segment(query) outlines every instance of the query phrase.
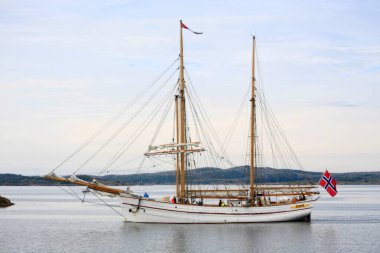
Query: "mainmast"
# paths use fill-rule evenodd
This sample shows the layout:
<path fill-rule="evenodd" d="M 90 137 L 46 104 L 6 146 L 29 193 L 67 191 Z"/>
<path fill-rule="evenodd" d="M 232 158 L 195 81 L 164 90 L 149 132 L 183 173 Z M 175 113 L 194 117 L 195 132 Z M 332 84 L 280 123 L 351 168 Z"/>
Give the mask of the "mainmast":
<path fill-rule="evenodd" d="M 253 204 L 254 200 L 254 183 L 255 161 L 255 36 L 253 36 L 253 41 L 252 62 L 252 78 L 251 83 L 252 81 L 251 94 L 251 110 L 250 135 L 250 198 Z"/>
<path fill-rule="evenodd" d="M 184 93 L 185 85 L 184 74 L 183 51 L 183 42 L 182 29 L 183 27 L 182 20 L 180 20 L 180 56 L 179 54 L 180 62 L 180 78 L 179 89 L 180 111 L 180 144 L 181 142 L 180 149 L 180 169 L 181 183 L 181 187 L 180 200 L 184 202 L 185 194 L 185 175 L 186 157 L 184 149 L 185 149 L 186 136 L 185 133 L 185 91 Z"/>

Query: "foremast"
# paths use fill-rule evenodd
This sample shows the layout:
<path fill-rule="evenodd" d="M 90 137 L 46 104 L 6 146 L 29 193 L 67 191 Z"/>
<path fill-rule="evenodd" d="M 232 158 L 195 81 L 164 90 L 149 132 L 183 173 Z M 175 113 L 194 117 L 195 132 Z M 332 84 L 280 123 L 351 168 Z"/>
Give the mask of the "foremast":
<path fill-rule="evenodd" d="M 180 45 L 179 64 L 180 62 L 179 71 L 179 82 L 178 95 L 175 96 L 175 109 L 176 139 L 175 143 L 152 146 L 150 146 L 148 152 L 145 153 L 146 156 L 167 155 L 176 155 L 176 195 L 180 203 L 185 203 L 189 196 L 186 187 L 186 177 L 187 155 L 189 153 L 202 152 L 206 150 L 200 146 L 200 142 L 188 142 L 187 138 L 186 115 L 185 79 L 184 72 L 183 35 L 183 28 L 188 29 L 180 19 Z"/>
<path fill-rule="evenodd" d="M 251 115 L 250 120 L 251 118 L 250 125 L 250 197 L 251 203 L 254 203 L 255 193 L 254 184 L 255 162 L 255 80 L 255 36 L 253 36 L 252 63 L 252 70 L 251 91 Z"/>
<path fill-rule="evenodd" d="M 180 20 L 180 56 L 179 54 L 180 62 L 179 94 L 180 118 L 180 135 L 179 133 L 180 139 L 180 143 L 185 144 L 186 140 L 185 111 L 186 109 L 185 106 L 185 84 L 184 73 L 183 50 L 183 34 L 182 36 L 183 27 L 182 20 Z M 180 145 L 180 169 L 177 168 L 177 171 L 180 171 L 181 185 L 180 191 L 179 198 L 182 202 L 185 198 L 185 173 L 186 159 L 186 155 L 184 151 L 184 145 Z M 178 144 L 178 138 L 177 141 Z"/>

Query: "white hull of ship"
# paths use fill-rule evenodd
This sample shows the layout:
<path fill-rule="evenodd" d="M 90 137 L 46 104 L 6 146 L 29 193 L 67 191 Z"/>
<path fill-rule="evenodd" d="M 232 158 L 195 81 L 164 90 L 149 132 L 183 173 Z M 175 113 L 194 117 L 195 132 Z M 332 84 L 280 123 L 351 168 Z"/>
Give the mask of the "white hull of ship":
<path fill-rule="evenodd" d="M 251 223 L 274 222 L 279 222 L 303 220 L 309 220 L 313 205 L 312 201 L 305 201 L 301 202 L 277 205 L 257 207 L 229 207 L 207 206 L 187 205 L 156 201 L 151 199 L 141 198 L 134 196 L 121 196 L 123 214 L 126 221 L 140 223 L 170 223 L 177 224 L 232 223 Z"/>

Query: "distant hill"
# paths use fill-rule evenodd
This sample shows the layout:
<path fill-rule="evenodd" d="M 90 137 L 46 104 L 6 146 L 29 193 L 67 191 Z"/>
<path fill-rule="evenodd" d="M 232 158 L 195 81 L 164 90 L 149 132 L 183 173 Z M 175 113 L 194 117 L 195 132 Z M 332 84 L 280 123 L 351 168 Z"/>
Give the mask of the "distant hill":
<path fill-rule="evenodd" d="M 240 184 L 249 182 L 249 166 L 241 166 L 228 169 L 210 168 L 200 168 L 188 172 L 189 179 L 188 183 L 199 184 L 213 184 L 218 183 L 225 184 Z M 94 178 L 107 185 L 142 185 L 165 184 L 175 184 L 175 171 L 163 171 L 165 172 L 147 173 L 124 175 L 108 175 L 102 176 L 78 175 L 78 177 L 88 181 Z M 312 183 L 317 184 L 321 176 L 322 172 L 314 172 L 297 170 L 265 168 L 257 168 L 255 174 L 255 182 L 260 183 Z M 13 174 L 0 174 L 0 186 L 37 186 L 62 185 L 67 184 L 48 180 L 40 176 L 25 176 Z M 333 175 L 339 184 L 380 184 L 380 172 L 352 172 L 348 173 L 334 173 Z"/>

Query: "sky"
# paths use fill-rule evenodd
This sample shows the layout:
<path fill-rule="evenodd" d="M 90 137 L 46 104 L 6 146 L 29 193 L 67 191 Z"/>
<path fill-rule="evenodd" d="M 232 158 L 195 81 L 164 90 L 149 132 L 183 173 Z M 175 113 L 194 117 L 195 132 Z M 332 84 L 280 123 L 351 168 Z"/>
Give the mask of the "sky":
<path fill-rule="evenodd" d="M 256 1 L 249 0 L 225 1 L 93 1 L 74 1 L 68 0 L 34 1 L 0 0 L 0 173 L 14 173 L 30 175 L 46 175 L 83 143 L 116 112 L 135 97 L 145 85 L 149 85 L 179 54 L 179 19 L 195 31 L 203 31 L 203 36 L 184 32 L 185 64 L 194 85 L 220 138 L 224 139 L 250 81 L 252 34 L 256 36 L 261 78 L 266 95 L 283 129 L 306 170 L 321 171 L 327 168 L 333 172 L 380 171 L 380 41 L 380 3 L 376 1 Z M 241 158 L 241 148 L 246 142 L 236 137 L 227 151 L 232 161 L 238 165 Z M 72 173 L 72 166 L 61 169 L 60 173 Z"/>

